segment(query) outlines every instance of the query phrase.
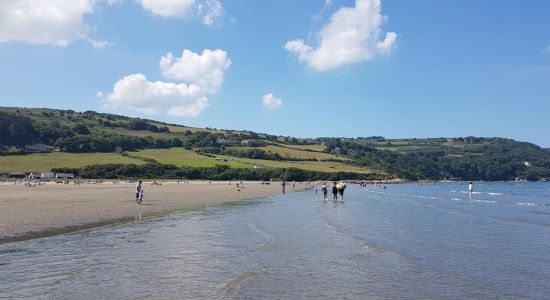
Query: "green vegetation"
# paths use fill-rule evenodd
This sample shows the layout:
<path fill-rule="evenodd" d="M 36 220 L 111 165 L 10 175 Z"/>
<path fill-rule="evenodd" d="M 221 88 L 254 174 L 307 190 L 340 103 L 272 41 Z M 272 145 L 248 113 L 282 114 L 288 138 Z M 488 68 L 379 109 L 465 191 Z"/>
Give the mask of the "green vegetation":
<path fill-rule="evenodd" d="M 294 180 L 298 181 L 315 180 L 337 180 L 344 178 L 355 180 L 378 180 L 386 178 L 377 174 L 366 174 L 339 172 L 340 173 L 325 173 L 292 168 L 249 169 L 235 168 L 231 168 L 227 166 L 218 166 L 210 168 L 179 168 L 173 165 L 154 164 L 138 165 L 110 164 L 108 165 L 96 165 L 79 168 L 62 168 L 53 170 L 56 172 L 69 172 L 74 173 L 84 178 L 96 179 L 129 179 L 133 178 L 158 179 L 198 179 L 221 180 L 282 180 L 289 181 Z"/>
<path fill-rule="evenodd" d="M 209 172 L 218 168 L 230 168 L 223 173 L 249 177 L 250 170 L 269 169 L 278 170 L 296 168 L 306 172 L 325 174 L 348 172 L 362 176 L 378 176 L 409 179 L 490 180 L 513 180 L 517 179 L 538 180 L 550 180 L 550 151 L 529 143 L 500 138 L 484 138 L 476 137 L 416 139 L 387 139 L 379 136 L 352 138 L 330 138 L 300 139 L 243 131 L 195 128 L 138 118 L 99 113 L 93 111 L 79 112 L 68 110 L 13 108 L 0 107 L 0 172 L 17 171 L 41 171 L 56 167 L 80 168 L 89 165 L 118 163 L 134 165 L 126 168 L 139 168 L 146 173 L 151 169 L 165 169 L 167 165 L 177 169 L 209 169 L 200 174 L 212 177 Z M 61 151 L 38 154 L 33 151 Z M 156 167 L 138 167 L 145 163 Z"/>
<path fill-rule="evenodd" d="M 211 157 L 198 154 L 190 150 L 186 150 L 185 148 L 177 147 L 166 149 L 146 149 L 128 153 L 133 156 L 145 157 L 146 158 L 153 159 L 159 163 L 174 165 L 178 167 L 198 167 L 202 168 L 213 167 L 220 165 L 228 166 L 234 168 L 249 168 L 254 166 L 254 164 L 237 162 L 235 161 L 229 161 L 219 160 L 214 157 Z"/>
<path fill-rule="evenodd" d="M 143 164 L 143 161 L 136 159 L 125 157 L 117 153 L 68 153 L 54 152 L 52 153 L 37 153 L 25 155 L 16 155 L 0 156 L 0 173 L 5 172 L 11 172 L 24 171 L 28 172 L 35 171 L 49 171 L 53 168 L 78 168 L 89 165 L 100 164 L 111 164 L 115 163 L 130 164 Z"/>

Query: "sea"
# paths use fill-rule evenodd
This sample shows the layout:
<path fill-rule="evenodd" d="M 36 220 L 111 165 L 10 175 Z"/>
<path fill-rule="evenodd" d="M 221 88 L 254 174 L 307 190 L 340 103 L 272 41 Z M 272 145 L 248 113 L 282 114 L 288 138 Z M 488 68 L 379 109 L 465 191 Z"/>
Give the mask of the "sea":
<path fill-rule="evenodd" d="M 0 299 L 550 299 L 550 183 L 483 183 L 475 182 L 473 195 L 467 192 L 467 183 L 410 184 L 361 186 L 349 184 L 346 189 L 344 202 L 323 201 L 320 188 L 262 198 L 216 205 L 149 218 L 137 215 L 134 221 L 53 236 L 0 244 Z"/>

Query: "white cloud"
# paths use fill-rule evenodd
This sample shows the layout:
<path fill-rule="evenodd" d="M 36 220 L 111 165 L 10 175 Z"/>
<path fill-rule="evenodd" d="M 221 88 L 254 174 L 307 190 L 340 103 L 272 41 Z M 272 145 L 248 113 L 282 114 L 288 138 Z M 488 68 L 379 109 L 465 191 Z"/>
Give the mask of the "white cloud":
<path fill-rule="evenodd" d="M 92 45 L 93 48 L 101 50 L 105 48 L 107 46 L 112 45 L 112 43 L 104 40 L 88 38 L 88 42 Z"/>
<path fill-rule="evenodd" d="M 387 32 L 382 40 L 383 33 L 381 27 L 387 20 L 387 16 L 381 15 L 381 0 L 356 0 L 355 7 L 342 7 L 331 16 L 329 23 L 324 26 L 318 34 L 318 48 L 307 45 L 301 38 L 286 42 L 285 47 L 289 52 L 297 54 L 299 61 L 304 62 L 317 71 L 323 71 L 372 59 L 376 56 L 389 54 L 396 44 L 397 33 L 393 32 Z"/>
<path fill-rule="evenodd" d="M 151 11 L 153 14 L 158 15 L 164 17 L 185 16 L 191 9 L 197 0 L 138 0 L 144 9 Z"/>
<path fill-rule="evenodd" d="M 283 103 L 282 99 L 275 97 L 272 93 L 268 93 L 262 97 L 262 105 L 266 108 L 272 110 L 278 109 L 282 107 Z"/>
<path fill-rule="evenodd" d="M 546 53 L 550 53 L 550 45 L 547 46 L 547 47 L 543 49 L 543 52 Z"/>
<path fill-rule="evenodd" d="M 124 77 L 115 83 L 112 94 L 105 95 L 98 93 L 99 96 L 104 96 L 103 100 L 107 107 L 115 109 L 120 108 L 125 108 L 140 112 L 147 114 L 167 114 L 172 116 L 189 117 L 198 116 L 208 105 L 208 101 L 199 85 L 180 83 L 180 84 L 158 81 L 153 82 L 148 80 L 144 74 L 133 74 Z"/>
<path fill-rule="evenodd" d="M 159 64 L 163 75 L 169 79 L 196 83 L 203 87 L 207 92 L 215 92 L 223 83 L 224 75 L 231 62 L 225 51 L 218 49 L 213 51 L 206 48 L 200 55 L 186 49 L 182 51 L 182 56 L 174 58 L 171 52 L 162 57 Z"/>
<path fill-rule="evenodd" d="M 203 23 L 207 25 L 211 25 L 214 23 L 214 19 L 217 17 L 221 16 L 222 14 L 223 9 L 220 1 L 216 0 L 205 0 L 206 8 L 207 6 L 206 12 L 203 17 Z"/>
<path fill-rule="evenodd" d="M 92 12 L 96 0 L 0 0 L 0 42 L 23 42 L 35 44 L 45 44 L 64 47 L 74 40 L 80 38 L 86 37 L 89 31 L 89 26 L 84 22 L 83 17 L 86 14 Z"/>
<path fill-rule="evenodd" d="M 138 0 L 142 7 L 155 15 L 163 17 L 180 17 L 197 16 L 202 18 L 204 24 L 211 25 L 214 23 L 214 19 L 222 14 L 223 9 L 220 0 Z"/>
<path fill-rule="evenodd" d="M 161 58 L 160 65 L 163 74 L 167 79 L 180 81 L 181 83 L 158 81 L 153 82 L 149 80 L 142 74 L 134 74 L 126 76 L 115 83 L 112 93 L 97 92 L 97 97 L 102 99 L 106 107 L 112 109 L 125 108 L 147 114 L 165 114 L 182 117 L 193 117 L 198 115 L 209 105 L 207 96 L 216 93 L 223 83 L 225 73 L 231 62 L 225 51 L 205 49 L 201 55 L 185 49 L 181 58 L 174 58 L 171 52 Z"/>

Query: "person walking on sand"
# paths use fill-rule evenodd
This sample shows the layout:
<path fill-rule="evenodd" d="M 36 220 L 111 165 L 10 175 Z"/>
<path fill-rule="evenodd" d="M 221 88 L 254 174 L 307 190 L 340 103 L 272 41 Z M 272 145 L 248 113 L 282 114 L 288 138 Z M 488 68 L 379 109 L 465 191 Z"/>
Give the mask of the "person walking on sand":
<path fill-rule="evenodd" d="M 325 182 L 324 184 L 323 182 L 322 188 L 323 196 L 323 200 L 326 201 L 328 200 L 327 193 L 328 195 L 328 187 Z"/>
<path fill-rule="evenodd" d="M 142 180 L 139 180 L 136 186 L 136 194 L 135 192 L 136 202 L 137 204 L 141 204 L 141 203 L 143 199 L 143 193 Z"/>
<path fill-rule="evenodd" d="M 285 194 L 286 183 L 284 180 L 281 185 L 282 185 L 282 193 Z"/>
<path fill-rule="evenodd" d="M 336 185 L 337 183 L 335 180 L 332 188 L 333 200 L 335 203 L 338 199 L 338 189 Z"/>

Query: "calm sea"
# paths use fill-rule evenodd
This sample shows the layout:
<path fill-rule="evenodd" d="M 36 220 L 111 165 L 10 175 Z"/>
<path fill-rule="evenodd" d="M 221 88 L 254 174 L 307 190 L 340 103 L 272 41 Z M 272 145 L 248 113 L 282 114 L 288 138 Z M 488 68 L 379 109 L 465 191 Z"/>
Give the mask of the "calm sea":
<path fill-rule="evenodd" d="M 468 185 L 452 184 L 422 185 L 415 184 L 361 187 L 352 185 L 347 188 L 345 203 L 324 202 L 314 190 L 207 207 L 195 211 L 175 213 L 163 217 L 144 219 L 136 215 L 136 221 L 68 234 L 0 245 L 0 298 L 11 299 L 44 298 L 49 299 L 281 299 L 329 298 L 342 299 L 550 299 L 550 184 L 534 183 L 475 183 L 472 198 L 465 191 Z"/>

